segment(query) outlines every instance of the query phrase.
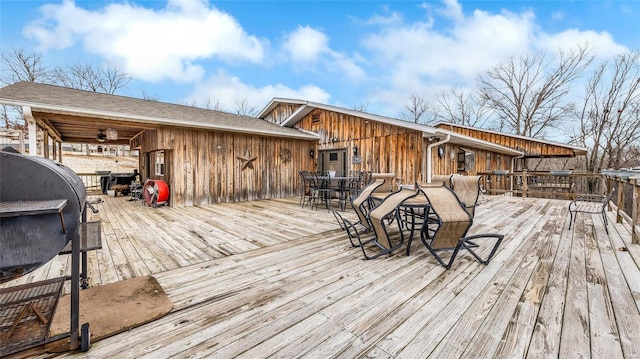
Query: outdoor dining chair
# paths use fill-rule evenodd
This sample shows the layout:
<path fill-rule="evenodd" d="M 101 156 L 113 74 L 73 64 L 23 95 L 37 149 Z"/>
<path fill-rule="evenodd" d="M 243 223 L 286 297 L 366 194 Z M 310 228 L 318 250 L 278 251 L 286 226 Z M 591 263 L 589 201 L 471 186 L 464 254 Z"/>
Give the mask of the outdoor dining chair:
<path fill-rule="evenodd" d="M 353 196 L 351 200 L 351 205 L 358 218 L 358 222 L 354 223 L 357 225 L 358 224 L 366 230 L 370 230 L 371 226 L 368 218 L 369 212 L 372 206 L 370 196 L 374 191 L 377 188 L 384 184 L 384 179 L 376 179 L 364 188 L 357 196 Z"/>
<path fill-rule="evenodd" d="M 444 183 L 444 185 L 450 188 L 454 188 L 452 186 L 452 179 L 454 175 L 453 174 L 449 174 L 447 175 L 435 175 L 431 177 L 431 183 L 434 184 L 438 184 L 440 185 Z"/>
<path fill-rule="evenodd" d="M 377 193 L 389 193 L 393 191 L 395 178 L 396 178 L 396 174 L 394 173 L 372 173 L 371 175 L 371 179 L 373 180 L 380 179 L 384 179 L 384 185 L 377 188 L 374 192 Z"/>
<path fill-rule="evenodd" d="M 400 216 L 399 206 L 405 201 L 418 195 L 415 190 L 407 189 L 403 189 L 389 195 L 381 202 L 376 207 L 372 208 L 369 214 L 369 220 L 372 227 L 374 236 L 372 241 L 370 240 L 366 242 L 374 245 L 365 248 L 365 243 L 361 243 L 360 247 L 363 253 L 365 259 L 373 259 L 392 252 L 405 244 L 405 236 L 402 223 Z M 395 239 L 395 245 L 391 233 L 391 226 L 397 227 L 397 232 L 399 237 Z M 367 253 L 367 251 L 374 251 L 373 254 Z"/>
<path fill-rule="evenodd" d="M 316 189 L 316 182 L 315 177 L 313 172 L 307 171 L 301 171 L 299 172 L 301 184 L 301 194 L 300 203 L 303 208 L 306 203 L 311 205 L 314 197 L 314 192 Z"/>
<path fill-rule="evenodd" d="M 473 218 L 475 214 L 475 209 L 478 204 L 478 200 L 481 192 L 481 186 L 480 182 L 481 176 L 463 176 L 457 175 L 451 177 L 451 187 L 460 200 L 464 205 L 465 208 Z"/>
<path fill-rule="evenodd" d="M 473 223 L 473 217 L 467 210 L 453 191 L 446 186 L 424 187 L 419 186 L 419 190 L 426 196 L 430 206 L 431 212 L 435 215 L 436 221 L 425 221 L 421 233 L 421 240 L 430 253 L 434 256 L 438 263 L 447 269 L 450 269 L 459 251 L 465 249 L 469 252 L 482 264 L 488 264 L 496 252 L 505 235 L 498 234 L 481 234 L 466 236 Z M 441 253 L 446 251 L 451 252 L 448 262 Z M 480 254 L 488 252 L 483 259 Z M 489 239 L 480 243 L 481 239 Z"/>
<path fill-rule="evenodd" d="M 360 236 L 365 235 L 366 231 L 359 230 L 357 226 L 360 223 L 351 221 L 343 216 L 337 211 L 333 209 L 333 213 L 341 228 L 347 233 L 350 243 L 352 247 L 360 247 L 368 244 L 374 241 L 375 239 L 374 235 L 369 235 L 367 240 L 365 240 Z"/>

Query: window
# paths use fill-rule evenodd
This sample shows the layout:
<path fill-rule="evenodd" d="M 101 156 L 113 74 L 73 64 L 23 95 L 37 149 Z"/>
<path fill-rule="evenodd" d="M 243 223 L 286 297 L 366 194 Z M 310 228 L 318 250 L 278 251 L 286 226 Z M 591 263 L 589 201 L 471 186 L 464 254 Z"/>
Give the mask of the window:
<path fill-rule="evenodd" d="M 487 153 L 486 156 L 486 165 L 485 172 L 490 172 L 491 170 L 491 153 Z"/>
<path fill-rule="evenodd" d="M 338 153 L 336 152 L 331 152 L 329 155 L 329 161 L 333 162 L 338 161 Z"/>
<path fill-rule="evenodd" d="M 318 114 L 313 114 L 312 117 L 312 124 L 315 124 L 320 123 L 320 115 Z"/>
<path fill-rule="evenodd" d="M 466 150 L 465 155 L 465 167 L 467 171 L 475 172 L 475 152 Z"/>
<path fill-rule="evenodd" d="M 164 176 L 164 151 L 159 151 L 155 152 L 155 175 L 158 176 Z"/>
<path fill-rule="evenodd" d="M 457 171 L 475 171 L 475 152 L 466 149 L 462 149 L 458 154 L 457 165 Z"/>

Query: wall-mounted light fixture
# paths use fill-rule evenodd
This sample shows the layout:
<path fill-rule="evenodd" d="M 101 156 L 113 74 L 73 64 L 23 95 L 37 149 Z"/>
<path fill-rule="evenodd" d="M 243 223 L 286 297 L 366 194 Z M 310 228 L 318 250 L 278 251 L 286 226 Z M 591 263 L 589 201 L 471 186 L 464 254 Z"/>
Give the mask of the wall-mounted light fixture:
<path fill-rule="evenodd" d="M 314 158 L 315 153 L 313 148 L 309 150 L 309 154 L 311 158 Z"/>
<path fill-rule="evenodd" d="M 358 148 L 357 146 L 353 146 L 353 155 L 356 156 L 358 155 Z"/>

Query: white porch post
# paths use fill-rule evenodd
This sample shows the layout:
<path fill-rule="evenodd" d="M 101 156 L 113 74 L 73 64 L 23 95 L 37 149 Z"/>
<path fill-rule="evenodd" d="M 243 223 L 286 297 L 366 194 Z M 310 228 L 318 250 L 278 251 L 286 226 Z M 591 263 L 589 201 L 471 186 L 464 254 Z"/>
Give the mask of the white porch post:
<path fill-rule="evenodd" d="M 37 156 L 37 127 L 36 122 L 32 114 L 30 107 L 24 106 L 22 108 L 24 117 L 28 125 L 29 137 L 29 142 L 28 140 L 29 148 L 29 155 Z"/>

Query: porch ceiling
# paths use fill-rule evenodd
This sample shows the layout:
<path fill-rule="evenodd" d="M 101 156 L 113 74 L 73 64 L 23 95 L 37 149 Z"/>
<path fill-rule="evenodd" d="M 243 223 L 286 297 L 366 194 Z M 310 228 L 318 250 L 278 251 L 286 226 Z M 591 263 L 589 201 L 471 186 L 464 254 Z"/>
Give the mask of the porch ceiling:
<path fill-rule="evenodd" d="M 107 119 L 92 117 L 84 117 L 72 115 L 39 111 L 33 110 L 32 115 L 42 126 L 47 127 L 59 136 L 62 142 L 73 143 L 100 143 L 118 145 L 129 145 L 131 139 L 141 132 L 147 129 L 155 129 L 154 125 L 111 119 Z M 118 140 L 111 140 L 99 141 L 97 136 L 101 129 L 104 135 L 108 127 L 117 130 Z"/>

